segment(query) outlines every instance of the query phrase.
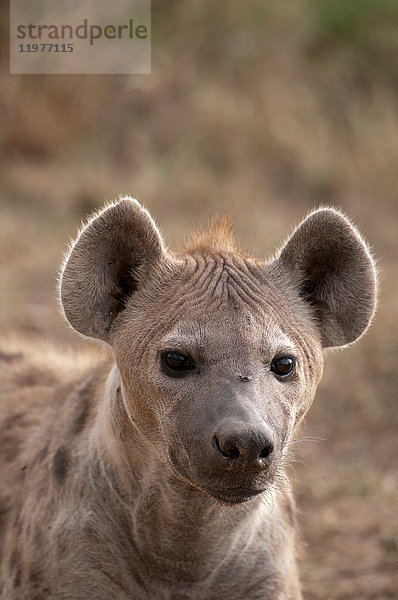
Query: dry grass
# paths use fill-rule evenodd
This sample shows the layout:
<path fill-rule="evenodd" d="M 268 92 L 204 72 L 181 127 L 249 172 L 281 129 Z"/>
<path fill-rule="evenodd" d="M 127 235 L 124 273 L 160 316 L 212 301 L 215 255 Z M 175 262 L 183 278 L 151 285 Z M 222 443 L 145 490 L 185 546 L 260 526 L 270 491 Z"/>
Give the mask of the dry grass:
<path fill-rule="evenodd" d="M 271 5 L 256 1 L 245 11 L 237 0 L 228 3 L 228 10 L 214 2 L 186 3 L 173 0 L 166 10 L 153 4 L 153 72 L 151 76 L 22 76 L 0 75 L 1 222 L 0 261 L 2 274 L 0 303 L 2 331 L 16 331 L 79 344 L 56 311 L 55 276 L 68 235 L 73 235 L 81 218 L 104 201 L 125 192 L 139 197 L 158 218 L 170 243 L 182 244 L 188 226 L 199 226 L 228 206 L 235 221 L 238 236 L 248 249 L 268 254 L 307 210 L 320 204 L 338 205 L 351 216 L 373 246 L 382 275 L 380 308 L 370 332 L 357 346 L 329 357 L 325 377 L 304 433 L 326 439 L 321 443 L 306 443 L 303 464 L 295 470 L 305 548 L 301 562 L 307 600 L 386 600 L 398 597 L 398 477 L 396 467 L 398 446 L 397 357 L 398 309 L 396 281 L 397 265 L 398 114 L 396 58 L 396 2 L 382 2 L 379 13 L 366 20 L 369 3 L 364 0 L 360 19 L 333 13 L 341 3 L 322 0 L 323 13 L 317 12 L 315 3 L 292 0 Z"/>

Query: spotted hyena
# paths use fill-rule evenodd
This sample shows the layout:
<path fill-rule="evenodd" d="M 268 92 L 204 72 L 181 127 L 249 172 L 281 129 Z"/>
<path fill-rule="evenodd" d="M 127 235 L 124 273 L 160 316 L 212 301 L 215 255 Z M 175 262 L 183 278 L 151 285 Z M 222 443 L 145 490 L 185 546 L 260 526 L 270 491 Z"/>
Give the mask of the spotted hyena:
<path fill-rule="evenodd" d="M 291 493 L 279 493 L 289 443 L 310 406 L 323 370 L 323 349 L 350 344 L 365 332 L 374 311 L 376 291 L 374 265 L 361 235 L 339 211 L 318 209 L 303 221 L 271 261 L 254 260 L 238 249 L 228 228 L 223 221 L 195 239 L 181 254 L 168 251 L 149 213 L 131 198 L 124 198 L 95 215 L 77 236 L 62 270 L 60 294 L 65 317 L 78 333 L 104 342 L 101 355 L 92 349 L 76 355 L 31 345 L 3 347 L 0 357 L 2 378 L 0 412 L 0 596 L 1 600 L 213 600 L 284 600 L 301 598 L 295 558 L 295 511 Z"/>

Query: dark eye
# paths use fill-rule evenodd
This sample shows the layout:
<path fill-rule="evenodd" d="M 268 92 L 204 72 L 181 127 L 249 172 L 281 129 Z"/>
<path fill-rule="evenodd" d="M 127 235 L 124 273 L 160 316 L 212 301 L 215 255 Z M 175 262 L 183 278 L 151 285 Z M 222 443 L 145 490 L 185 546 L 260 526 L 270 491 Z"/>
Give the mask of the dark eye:
<path fill-rule="evenodd" d="M 295 366 L 295 359 L 291 357 L 285 356 L 281 356 L 273 359 L 271 366 L 271 371 L 280 377 L 285 377 L 293 373 Z"/>
<path fill-rule="evenodd" d="M 176 351 L 168 351 L 161 354 L 161 359 L 164 369 L 166 373 L 173 376 L 180 375 L 184 374 L 194 369 L 193 363 L 189 357 Z"/>

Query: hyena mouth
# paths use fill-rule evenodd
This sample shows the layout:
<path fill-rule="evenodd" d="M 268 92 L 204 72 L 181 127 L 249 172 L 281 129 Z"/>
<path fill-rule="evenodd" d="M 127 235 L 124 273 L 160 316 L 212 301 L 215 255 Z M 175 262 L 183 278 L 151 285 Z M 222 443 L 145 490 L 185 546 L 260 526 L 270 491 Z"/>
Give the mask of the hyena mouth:
<path fill-rule="evenodd" d="M 210 495 L 220 501 L 224 503 L 232 505 L 244 503 L 260 494 L 265 492 L 265 489 L 258 489 L 239 487 L 235 487 L 233 488 L 221 488 L 223 489 L 208 488 L 207 487 L 205 491 Z"/>

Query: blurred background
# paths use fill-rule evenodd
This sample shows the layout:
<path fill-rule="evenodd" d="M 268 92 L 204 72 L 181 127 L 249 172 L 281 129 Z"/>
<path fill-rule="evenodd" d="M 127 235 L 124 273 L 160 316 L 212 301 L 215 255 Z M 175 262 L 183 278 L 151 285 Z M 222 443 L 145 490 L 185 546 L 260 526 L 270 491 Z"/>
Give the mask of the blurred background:
<path fill-rule="evenodd" d="M 106 200 L 128 192 L 146 205 L 159 222 L 170 246 L 180 246 L 188 230 L 205 225 L 209 218 L 228 207 L 241 245 L 260 256 L 268 255 L 308 210 L 320 205 L 338 206 L 352 218 L 375 251 L 381 275 L 381 301 L 372 328 L 357 346 L 328 356 L 324 378 L 302 434 L 322 439 L 302 445 L 294 477 L 302 534 L 301 570 L 306 600 L 380 600 L 398 598 L 398 423 L 397 372 L 398 290 L 396 285 L 398 253 L 398 0 L 286 0 L 274 3 L 263 0 L 216 2 L 210 0 L 152 1 L 152 76 L 17 76 L 8 74 L 8 6 L 1 2 L 0 145 L 0 251 L 1 279 L 0 298 L 1 330 L 77 345 L 82 343 L 64 323 L 56 308 L 56 274 L 69 238 L 74 236 L 81 220 Z"/>

